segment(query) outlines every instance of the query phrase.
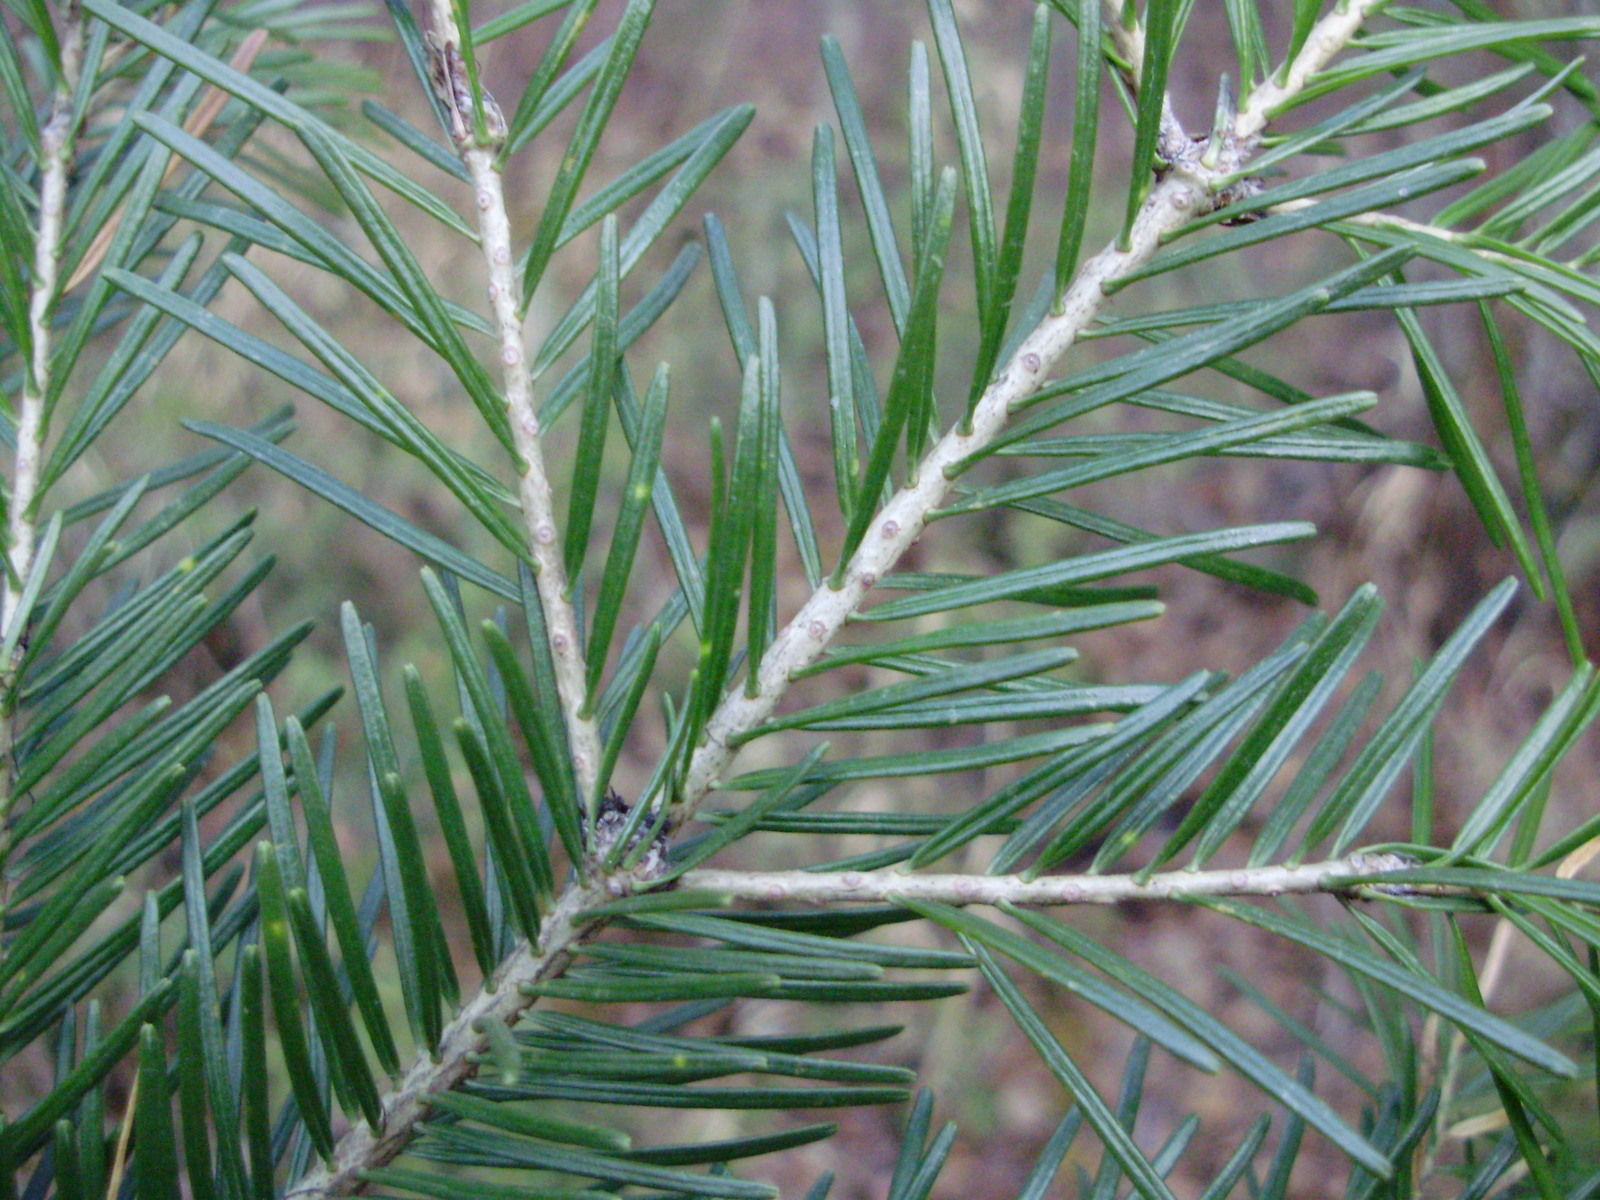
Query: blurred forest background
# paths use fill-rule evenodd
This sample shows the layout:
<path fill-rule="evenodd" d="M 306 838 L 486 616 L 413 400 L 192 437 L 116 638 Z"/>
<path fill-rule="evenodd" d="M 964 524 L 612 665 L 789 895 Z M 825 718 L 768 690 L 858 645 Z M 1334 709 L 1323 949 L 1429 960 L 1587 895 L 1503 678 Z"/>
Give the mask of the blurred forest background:
<path fill-rule="evenodd" d="M 875 133 L 878 162 L 891 186 L 905 187 L 906 70 L 913 38 L 931 41 L 922 6 L 855 0 L 662 0 L 590 177 L 603 182 L 728 104 L 756 104 L 753 125 L 681 217 L 678 239 L 664 239 L 624 284 L 624 308 L 641 296 L 712 211 L 726 227 L 748 303 L 765 294 L 777 304 L 789 433 L 817 495 L 832 494 L 819 308 L 784 218 L 790 209 L 809 222 L 811 131 L 833 114 L 816 47 L 826 32 L 840 39 Z M 1485 535 L 1453 479 L 1416 470 L 1237 458 L 1164 469 L 1076 493 L 1072 501 L 1164 535 L 1293 517 L 1315 521 L 1322 537 L 1261 559 L 1310 583 L 1330 609 L 1371 579 L 1389 603 L 1366 665 L 1384 671 L 1389 701 L 1473 602 L 1515 566 Z M 202 682 L 302 618 L 318 624 L 279 690 L 281 711 L 346 678 L 336 608 L 350 598 L 377 628 L 388 681 L 409 661 L 443 686 L 443 654 L 410 556 L 268 470 L 255 466 L 227 492 L 212 521 L 257 508 L 258 546 L 279 559 L 254 608 L 214 633 L 193 673 Z M 182 416 L 248 425 L 293 402 L 300 428 L 289 445 L 421 526 L 488 556 L 449 502 L 376 439 L 191 334 L 112 437 L 73 483 L 87 493 L 204 447 L 177 426 Z M 938 1192 L 941 1196 L 1008 1197 L 1065 1106 L 1059 1089 L 1015 1038 L 1006 1014 L 977 987 L 966 997 L 890 1016 L 910 1028 L 886 1048 L 939 1092 L 936 1120 L 957 1119 L 963 1130 Z M 1339 980 L 1318 978 L 1304 954 L 1174 906 L 1135 906 L 1081 917 L 1269 1053 L 1292 1056 L 1295 1045 L 1227 973 L 1232 970 L 1359 1060 L 1371 1053 L 1317 989 L 1351 1000 Z M 1431 757 L 1437 820 L 1443 828 L 1486 786 L 1568 670 L 1553 613 L 1526 590 L 1472 659 L 1446 707 Z M 1163 620 L 1077 639 L 1080 677 L 1109 683 L 1172 682 L 1201 667 L 1237 671 L 1277 644 L 1307 613 L 1300 605 L 1174 569 L 1155 574 L 1168 608 Z M 1600 426 L 1594 385 L 1558 347 L 1523 327 L 1521 384 L 1589 651 L 1600 645 Z M 667 463 L 691 527 L 705 519 L 707 422 L 736 404 L 739 380 L 704 262 L 673 310 L 627 356 L 640 389 L 659 360 L 673 364 Z M 1371 421 L 1396 436 L 1434 442 L 1405 342 L 1393 322 L 1375 314 L 1319 317 L 1272 342 L 1270 368 L 1316 395 L 1370 388 L 1382 397 Z M 259 261 L 436 431 L 498 470 L 501 460 L 468 403 L 417 347 L 325 279 L 261 254 Z M 1262 257 L 1232 256 L 1121 293 L 1115 315 L 1286 292 L 1348 261 L 1349 251 L 1326 234 L 1307 233 Z M 958 2 L 999 196 L 1004 196 L 1032 6 L 1019 0 Z M 1206 1130 L 1173 1185 L 1192 1196 L 1259 1108 L 1258 1097 L 1155 1058 L 1162 1080 L 1141 1117 L 1141 1142 L 1156 1146 L 1183 1111 L 1199 1112 Z M 882 1192 L 903 1112 L 877 1109 L 843 1113 L 845 1137 L 754 1168 L 799 1195 L 822 1168 L 840 1173 L 833 1195 L 849 1200 Z M 906 568 L 980 572 L 1045 561 L 1076 546 L 1062 526 L 983 516 L 937 525 Z M 379 38 L 346 41 L 312 66 L 280 56 L 298 92 L 356 89 L 427 128 L 429 115 L 398 46 Z M 1421 314 L 1508 479 L 1514 467 L 1491 362 L 1474 314 L 1466 308 Z M 1023 295 L 1049 267 L 1069 154 L 1072 33 L 1059 21 L 1051 109 L 1035 209 L 1038 254 L 1024 267 Z M 1226 50 L 1221 4 L 1197 4 L 1171 85 L 1181 119 L 1208 125 Z M 420 262 L 455 300 L 483 309 L 477 253 L 394 204 Z M 1095 1048 L 1101 1092 L 1113 1095 L 1130 1039 L 1125 1030 L 1063 996 L 1049 1002 L 1057 1032 L 1079 1051 Z M 1108 91 L 1102 119 L 1100 178 L 1087 248 L 1110 238 L 1125 190 L 1129 130 Z M 964 391 L 971 367 L 963 320 L 972 290 L 957 228 L 942 328 L 943 397 Z M 558 125 L 512 166 L 507 188 L 525 238 L 566 138 Z M 487 52 L 489 90 L 514 96 L 548 36 L 548 19 L 494 42 Z M 1593 807 L 1600 748 L 1591 738 L 1559 776 L 1547 823 L 1564 829 Z M 529 316 L 536 340 L 594 272 L 592 242 L 566 250 Z M 947 811 L 988 793 L 1007 776 L 908 782 L 891 801 L 910 811 Z M 861 276 L 850 295 L 882 387 L 894 344 L 886 310 Z M 366 874 L 366 784 L 353 775 L 341 784 L 347 850 Z M 789 1017 L 778 1003 L 749 1002 L 709 1020 L 750 1032 L 782 1028 Z M 228 319 L 284 345 L 280 332 L 236 286 L 219 301 Z M 287 145 L 267 130 L 255 163 L 301 180 Z M 641 728 L 620 780 L 637 784 L 661 738 Z M 1325 1174 L 1297 1180 L 1296 1196 L 1341 1190 L 1344 1170 L 1329 1150 Z M 825 805 L 887 808 L 883 782 L 829 796 Z M 846 168 L 846 259 L 868 253 Z M 659 555 L 659 594 L 636 597 L 644 618 L 668 593 L 670 568 L 650 529 L 643 552 Z M 1213 375 L 1184 385 L 1217 398 L 1250 400 L 1237 384 Z M 1348 1114 L 1362 1096 L 1328 1071 L 1318 1087 Z M 1143 418 L 1122 407 L 1077 431 L 1138 429 Z M 743 851 L 791 866 L 780 835 L 763 835 Z M 662 672 L 676 687 L 692 653 L 681 639 Z M 552 437 L 555 476 L 576 432 L 571 418 Z M 1554 15 L 1555 2 L 1506 2 L 1507 16 Z M 611 27 L 618 5 L 605 2 L 590 25 L 585 46 Z M 1487 149 L 1490 172 L 1521 157 L 1527 144 Z M 748 766 L 765 765 L 785 749 L 777 738 L 753 746 Z M 1552 137 L 1585 116 L 1574 108 L 1532 136 Z M 342 746 L 357 747 L 349 702 L 338 711 Z M 1516 971 L 1502 986 L 1537 990 L 1542 982 Z M 1461 59 L 1446 66 L 1464 76 L 1494 63 Z M 242 726 L 221 762 L 254 742 Z M 1288 117 L 1296 129 L 1317 119 L 1315 104 Z M 840 841 L 839 855 L 872 848 L 860 838 Z M 1394 817 L 1379 833 L 1405 838 L 1406 822 Z M 1072 352 L 1075 367 L 1097 354 L 1093 343 Z M 833 671 L 828 687 L 870 679 Z M 1082 1138 L 1074 1157 L 1091 1164 L 1094 1148 Z M 356 116 L 375 146 L 394 146 Z M 943 137 L 940 160 L 955 162 L 953 140 Z M 618 485 L 626 462 L 612 439 Z"/>

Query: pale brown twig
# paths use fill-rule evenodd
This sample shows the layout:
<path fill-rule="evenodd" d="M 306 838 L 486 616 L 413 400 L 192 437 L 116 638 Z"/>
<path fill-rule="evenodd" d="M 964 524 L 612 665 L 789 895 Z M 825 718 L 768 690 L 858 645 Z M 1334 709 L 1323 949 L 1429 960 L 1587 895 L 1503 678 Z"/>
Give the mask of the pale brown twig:
<path fill-rule="evenodd" d="M 120 205 L 99 231 L 63 288 L 63 292 L 70 292 L 91 276 L 101 263 L 115 235 L 125 208 Z M 208 85 L 200 100 L 183 124 L 184 131 L 196 137 L 203 137 L 231 97 L 229 93 L 214 85 Z M 248 71 L 267 40 L 268 30 L 257 28 L 242 41 L 229 61 L 229 65 L 242 72 Z M 168 164 L 162 178 L 162 186 L 168 183 L 181 165 L 174 152 L 168 151 Z"/>

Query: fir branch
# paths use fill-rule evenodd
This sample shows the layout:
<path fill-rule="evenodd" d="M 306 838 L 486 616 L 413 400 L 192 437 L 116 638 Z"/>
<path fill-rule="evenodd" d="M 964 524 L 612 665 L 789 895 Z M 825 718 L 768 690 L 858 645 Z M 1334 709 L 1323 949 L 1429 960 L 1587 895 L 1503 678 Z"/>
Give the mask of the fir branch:
<path fill-rule="evenodd" d="M 437 0 L 433 7 L 435 84 L 452 124 L 452 136 L 472 180 L 480 243 L 488 273 L 487 293 L 494 315 L 508 416 L 518 457 L 519 495 L 573 760 L 581 796 L 593 792 L 600 755 L 598 729 L 592 717 L 583 714 L 586 668 L 565 574 L 522 325 L 509 219 L 497 155 L 506 127 L 494 100 L 482 94 L 483 116 L 479 119 L 462 69 L 461 38 L 449 0 Z M 510 1023 L 535 1000 L 521 988 L 562 973 L 571 949 L 594 924 L 581 920 L 581 913 L 607 895 L 603 883 L 586 886 L 574 880 L 543 919 L 538 944 L 520 943 L 442 1031 L 435 1054 L 421 1054 L 403 1078 L 383 1098 L 381 1128 L 359 1123 L 338 1141 L 333 1158 L 295 1183 L 286 1195 L 310 1198 L 351 1194 L 365 1184 L 365 1172 L 385 1165 L 404 1150 L 417 1123 L 427 1117 L 430 1097 L 455 1087 L 475 1069 L 475 1057 L 488 1044 L 484 1029 L 495 1022 Z"/>
<path fill-rule="evenodd" d="M 546 466 L 521 313 L 518 309 L 519 288 L 498 154 L 505 135 L 505 122 L 493 99 L 481 91 L 475 98 L 464 73 L 461 37 L 450 0 L 436 0 L 433 6 L 435 83 L 452 123 L 452 136 L 472 180 L 480 243 L 488 274 L 487 292 L 497 331 L 505 401 L 517 456 L 518 492 L 530 558 L 533 564 L 580 797 L 593 795 L 601 753 L 598 728 L 593 716 L 585 713 L 587 667 L 565 571 L 550 479 Z"/>
<path fill-rule="evenodd" d="M 909 481 L 882 510 L 838 583 L 824 582 L 772 642 L 757 669 L 754 692 L 742 686 L 729 692 L 714 712 L 682 782 L 671 825 L 675 829 L 692 815 L 731 762 L 738 740 L 771 715 L 786 692 L 792 674 L 818 660 L 868 593 L 920 536 L 929 517 L 949 493 L 957 464 L 980 452 L 1002 433 L 1012 410 L 1039 389 L 1058 360 L 1099 315 L 1108 285 L 1137 271 L 1151 259 L 1168 235 L 1226 201 L 1225 180 L 1243 168 L 1273 110 L 1291 100 L 1346 44 L 1383 0 L 1350 0 L 1315 26 L 1300 53 L 1280 71 L 1281 81 L 1259 88 L 1223 135 L 1224 145 L 1212 148 L 1191 141 L 1174 120 L 1163 120 L 1161 154 L 1169 166 L 1144 202 L 1124 245 L 1111 244 L 1084 265 L 1054 311 L 1026 338 L 981 397 L 968 423 L 953 426 L 910 474 Z M 1131 53 L 1137 47 L 1129 41 L 1118 47 Z"/>
<path fill-rule="evenodd" d="M 1137 270 L 1152 258 L 1166 235 L 1182 226 L 1211 202 L 1205 179 L 1185 171 L 1172 171 L 1148 196 L 1125 251 L 1112 244 L 1084 265 L 1059 306 L 1026 338 L 980 399 L 967 426 L 958 423 L 945 434 L 921 462 L 912 477 L 880 512 L 837 586 L 825 580 L 773 640 L 758 667 L 754 694 L 739 686 L 728 693 L 710 718 L 703 743 L 695 750 L 682 786 L 673 825 L 681 825 L 696 809 L 730 763 L 739 736 L 754 729 L 774 712 L 793 674 L 817 660 L 864 601 L 866 595 L 920 536 L 930 515 L 950 493 L 957 464 L 986 448 L 1004 430 L 1013 407 L 1025 401 L 1046 380 L 1052 367 L 1097 316 L 1104 302 L 1106 285 Z"/>
<path fill-rule="evenodd" d="M 1267 896 L 1320 893 L 1357 897 L 1382 885 L 1333 885 L 1334 878 L 1412 869 L 1416 864 L 1400 855 L 1359 852 L 1340 859 L 1298 866 L 1155 874 L 1143 882 L 1136 876 L 1058 876 L 1026 882 L 1016 877 L 903 874 L 895 871 L 814 873 L 695 870 L 679 880 L 686 889 L 722 893 L 740 901 L 844 903 L 891 900 L 901 896 L 960 905 L 1013 903 L 1024 906 L 1099 904 L 1190 896 Z M 509 1024 L 535 1001 L 526 986 L 559 976 L 566 968 L 573 949 L 598 929 L 599 923 L 585 918 L 586 911 L 613 898 L 605 883 L 570 887 L 544 921 L 538 947 L 523 943 L 441 1033 L 437 1056 L 422 1055 L 383 1101 L 384 1118 L 381 1131 L 360 1123 L 340 1140 L 332 1160 L 291 1186 L 285 1200 L 314 1200 L 351 1193 L 364 1183 L 365 1173 L 388 1162 L 402 1152 L 416 1123 L 428 1117 L 430 1097 L 454 1087 L 471 1074 L 488 1041 L 484 1029 L 495 1020 Z"/>
<path fill-rule="evenodd" d="M 930 874 L 884 870 L 859 872 L 757 871 L 703 869 L 686 872 L 679 881 L 687 889 L 725 894 L 736 901 L 782 903 L 882 903 L 904 898 L 934 901 L 956 906 L 1014 904 L 1028 908 L 1088 904 L 1108 905 L 1140 900 L 1171 900 L 1191 896 L 1269 896 L 1322 893 L 1353 897 L 1372 892 L 1374 884 L 1334 884 L 1337 877 L 1376 874 L 1413 868 L 1415 864 L 1399 855 L 1365 852 L 1319 863 L 1201 871 L 1171 871 L 1149 875 L 1053 875 L 1028 880 L 1016 875 Z"/>
<path fill-rule="evenodd" d="M 1142 205 L 1124 248 L 1113 243 L 1083 265 L 1055 308 L 1025 339 L 983 394 L 970 417 L 945 433 L 877 517 L 838 581 L 822 583 L 772 641 L 756 669 L 753 692 L 742 682 L 729 690 L 708 720 L 704 739 L 692 755 L 669 817 L 670 833 L 691 816 L 730 765 L 739 739 L 773 714 L 796 671 L 818 660 L 879 580 L 890 572 L 949 494 L 959 465 L 991 444 L 1005 429 L 1012 411 L 1040 389 L 1057 362 L 1099 315 L 1109 285 L 1146 265 L 1173 231 L 1227 200 L 1220 182 L 1237 172 L 1254 141 L 1229 132 L 1225 151 L 1204 164 L 1194 142 L 1164 130 L 1161 151 L 1168 164 Z M 580 785 L 590 789 L 599 752 L 595 726 L 581 716 L 584 670 L 561 560 L 522 333 L 508 223 L 495 153 L 493 116 L 480 127 L 451 77 L 441 96 L 455 113 L 457 144 L 472 176 L 505 373 L 506 397 L 523 470 L 521 495 Z M 347 1194 L 361 1187 L 366 1173 L 399 1155 L 428 1108 L 428 1099 L 470 1075 L 490 1021 L 511 1022 L 533 1002 L 523 987 L 561 975 L 574 948 L 599 927 L 583 915 L 599 902 L 650 885 L 638 869 L 605 873 L 570 883 L 543 920 L 538 945 L 520 945 L 442 1032 L 437 1056 L 422 1055 L 384 1101 L 382 1130 L 357 1125 L 339 1142 L 333 1160 L 296 1183 L 287 1195 L 304 1200 Z M 846 873 L 690 871 L 684 885 L 751 899 L 854 900 L 914 895 L 959 904 L 1013 900 L 1020 904 L 1099 902 L 1189 894 L 1258 895 L 1335 890 L 1326 881 L 1340 874 L 1376 873 L 1412 865 L 1382 856 L 1358 855 L 1303 867 L 1157 875 L 1142 884 L 1130 876 L 1055 878 L 1031 882 L 983 876 L 916 876 L 890 872 Z M 460 45 L 449 0 L 433 0 L 438 52 Z M 1303 53 L 1274 95 L 1286 100 L 1323 61 Z M 1343 25 L 1328 18 L 1307 43 L 1322 52 Z M 1376 5 L 1351 0 L 1351 8 L 1365 13 Z"/>
<path fill-rule="evenodd" d="M 293 1184 L 285 1194 L 285 1200 L 306 1200 L 351 1194 L 363 1185 L 365 1172 L 384 1165 L 403 1151 L 417 1123 L 429 1115 L 429 1098 L 456 1086 L 476 1068 L 476 1057 L 487 1045 L 486 1028 L 495 1021 L 510 1024 L 536 1000 L 522 988 L 562 974 L 572 948 L 595 929 L 595 922 L 583 920 L 583 911 L 611 897 L 600 887 L 571 886 L 544 919 L 538 946 L 522 942 L 441 1032 L 436 1054 L 422 1053 L 404 1076 L 383 1099 L 383 1123 L 378 1131 L 361 1122 L 340 1139 L 331 1160 Z"/>
<path fill-rule="evenodd" d="M 40 177 L 38 213 L 28 314 L 31 349 L 17 412 L 16 441 L 10 492 L 4 570 L 0 586 L 0 631 L 9 636 L 13 622 L 28 620 L 21 608 L 22 596 L 34 564 L 37 515 L 35 509 L 48 429 L 47 403 L 51 387 L 51 332 L 59 294 L 58 270 L 77 129 L 74 102 L 83 55 L 83 22 L 74 4 L 67 15 L 60 41 L 60 71 L 49 118 L 40 131 L 39 159 Z M 9 873 L 4 870 L 12 848 L 13 769 L 18 675 L 26 651 L 24 638 L 5 637 L 13 648 L 7 660 L 0 663 L 0 916 L 7 911 L 9 899 Z"/>

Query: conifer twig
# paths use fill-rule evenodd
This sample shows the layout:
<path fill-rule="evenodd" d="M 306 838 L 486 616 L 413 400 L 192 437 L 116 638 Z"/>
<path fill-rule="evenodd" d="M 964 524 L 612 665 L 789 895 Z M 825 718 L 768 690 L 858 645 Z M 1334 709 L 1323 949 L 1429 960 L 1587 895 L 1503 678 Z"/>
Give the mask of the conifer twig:
<path fill-rule="evenodd" d="M 1337 877 L 1380 874 L 1416 865 L 1396 855 L 1357 853 L 1338 859 L 1309 864 L 1195 871 L 1168 871 L 1142 878 L 1138 875 L 1048 875 L 1029 880 L 1015 875 L 941 874 L 881 870 L 860 872 L 758 871 L 700 869 L 687 872 L 678 881 L 686 888 L 724 894 L 737 901 L 777 903 L 882 903 L 901 897 L 960 905 L 1009 903 L 1032 907 L 1090 904 L 1108 905 L 1141 900 L 1160 900 L 1194 896 L 1267 896 L 1320 893 L 1358 894 L 1364 885 L 1337 886 L 1330 882 Z"/>
<path fill-rule="evenodd" d="M 472 180 L 482 253 L 488 272 L 487 292 L 494 315 L 508 419 L 518 459 L 518 495 L 547 630 L 550 651 L 580 796 L 592 796 L 601 755 L 598 728 L 592 716 L 585 713 L 586 665 L 565 569 L 528 361 L 509 220 L 497 155 L 505 134 L 504 118 L 486 92 L 473 97 L 461 55 L 461 41 L 450 0 L 436 0 L 433 9 L 433 65 L 436 89 L 452 121 L 452 136 Z M 481 100 L 482 122 L 474 111 Z"/>
<path fill-rule="evenodd" d="M 59 294 L 58 271 L 77 130 L 74 101 L 82 60 L 84 27 L 74 4 L 62 22 L 58 83 L 49 118 L 40 129 L 38 210 L 28 314 L 29 355 L 17 410 L 15 442 L 0 593 L 0 636 L 10 635 L 13 622 L 28 619 L 22 608 L 22 594 L 34 563 L 37 517 L 35 506 L 47 435 L 47 398 L 50 392 L 51 334 Z M 14 699 L 26 639 L 6 638 L 15 649 L 0 666 L 0 916 L 9 905 L 8 872 L 4 870 L 12 848 L 12 754 L 16 736 Z"/>
<path fill-rule="evenodd" d="M 831 580 L 823 583 L 774 639 L 757 667 L 754 691 L 742 685 L 730 690 L 713 714 L 686 772 L 673 818 L 674 828 L 691 816 L 730 764 L 738 739 L 773 714 L 793 673 L 818 659 L 879 579 L 884 577 L 922 533 L 930 514 L 944 502 L 959 464 L 982 451 L 1004 430 L 1012 410 L 1035 392 L 1064 353 L 1096 318 L 1105 300 L 1105 286 L 1132 273 L 1150 260 L 1170 233 L 1226 200 L 1222 181 L 1242 168 L 1274 109 L 1289 101 L 1353 37 L 1365 18 L 1384 0 L 1349 0 L 1316 24 L 1296 58 L 1251 96 L 1209 163 L 1175 123 L 1164 121 L 1162 153 L 1169 166 L 1142 206 L 1123 249 L 1114 243 L 1084 264 L 1058 306 L 1022 343 L 982 395 L 968 423 L 957 423 L 939 440 L 879 514 L 836 587 Z M 1131 32 L 1119 47 L 1130 54 L 1138 48 Z"/>
<path fill-rule="evenodd" d="M 1275 112 L 1304 91 L 1312 76 L 1323 69 L 1350 41 L 1366 20 L 1385 4 L 1388 0 L 1345 0 L 1313 26 L 1300 50 L 1292 61 L 1283 65 L 1268 81 L 1253 90 L 1238 112 L 1234 122 L 1234 136 L 1242 142 L 1253 142 L 1264 130 Z"/>
<path fill-rule="evenodd" d="M 969 422 L 957 424 L 937 442 L 905 485 L 878 514 L 836 587 L 824 582 L 776 636 L 757 667 L 753 693 L 740 681 L 720 701 L 690 762 L 669 820 L 674 830 L 695 811 L 732 762 L 736 739 L 768 718 L 786 692 L 792 672 L 818 659 L 870 591 L 912 545 L 950 490 L 957 465 L 991 444 L 1104 305 L 1106 286 L 1144 266 L 1161 246 L 1163 237 L 1224 200 L 1213 183 L 1237 171 L 1255 135 L 1233 139 L 1214 167 L 1203 165 L 1194 150 L 1164 155 L 1169 164 L 1139 211 L 1125 249 L 1112 244 L 1084 264 L 1055 310 L 1024 340 L 981 397 Z M 582 662 L 559 549 L 521 329 L 509 228 L 495 155 L 497 109 L 487 113 L 488 143 L 474 128 L 473 99 L 451 66 L 451 46 L 459 65 L 460 45 L 449 0 L 434 0 L 437 63 L 444 62 L 441 96 L 457 124 L 454 134 L 472 178 L 499 337 L 508 409 L 522 464 L 521 496 L 556 665 L 560 696 L 581 786 L 591 787 L 599 742 L 594 725 L 579 716 L 584 695 Z M 521 944 L 444 1029 L 436 1055 L 422 1055 L 383 1101 L 384 1120 L 379 1131 L 360 1123 L 340 1140 L 333 1159 L 295 1184 L 288 1195 L 303 1200 L 347 1194 L 361 1186 L 365 1172 L 397 1156 L 428 1109 L 428 1097 L 456 1085 L 472 1071 L 471 1056 L 486 1045 L 485 1021 L 511 1021 L 533 1002 L 521 986 L 560 975 L 575 947 L 597 927 L 584 913 L 634 882 L 627 871 L 570 883 L 543 920 L 538 945 Z M 920 876 L 895 872 L 847 873 L 690 871 L 684 883 L 754 900 L 845 900 L 902 895 L 972 904 L 1012 898 L 1019 903 L 1111 902 L 1163 894 L 1259 895 L 1333 890 L 1334 876 L 1380 873 L 1404 865 L 1373 854 L 1297 867 L 1182 874 L 1182 886 L 1161 874 L 1141 885 L 1131 877 L 1037 879 L 1031 883 L 980 876 Z M 1308 41 L 1321 54 L 1334 34 L 1320 33 L 1329 23 L 1347 41 L 1361 22 L 1327 17 Z M 1326 58 L 1290 72 L 1274 95 L 1286 100 Z M 1368 12 L 1377 1 L 1348 0 L 1348 8 Z"/>
<path fill-rule="evenodd" d="M 1415 865 L 1400 855 L 1357 853 L 1335 860 L 1298 866 L 1159 874 L 1142 883 L 1133 876 L 1060 876 L 1023 883 L 1013 877 L 901 874 L 895 871 L 826 873 L 696 870 L 681 877 L 685 887 L 712 890 L 753 902 L 855 902 L 904 896 L 958 905 L 1012 903 L 1029 906 L 1174 898 L 1180 896 L 1268 896 L 1315 893 L 1360 894 L 1360 888 L 1334 884 L 1338 876 L 1373 875 Z M 552 979 L 564 970 L 574 948 L 598 927 L 583 915 L 588 908 L 612 899 L 600 883 L 570 886 L 545 919 L 538 947 L 523 943 L 503 963 L 492 981 L 469 1000 L 441 1035 L 437 1055 L 423 1054 L 383 1101 L 384 1119 L 381 1130 L 359 1123 L 339 1141 L 333 1158 L 290 1187 L 285 1200 L 313 1200 L 350 1193 L 362 1185 L 364 1172 L 387 1163 L 403 1150 L 412 1128 L 429 1114 L 429 1097 L 456 1085 L 474 1070 L 473 1056 L 488 1043 L 482 1029 L 490 1020 L 510 1023 L 534 1002 L 521 985 Z"/>

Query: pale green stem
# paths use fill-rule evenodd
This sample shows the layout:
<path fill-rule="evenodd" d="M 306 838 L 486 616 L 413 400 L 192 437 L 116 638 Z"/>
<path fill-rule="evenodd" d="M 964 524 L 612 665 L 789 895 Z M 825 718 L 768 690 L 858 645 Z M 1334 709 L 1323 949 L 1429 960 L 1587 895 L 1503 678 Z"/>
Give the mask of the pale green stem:
<path fill-rule="evenodd" d="M 1234 125 L 1234 136 L 1241 142 L 1253 143 L 1278 110 L 1301 93 L 1311 79 L 1345 48 L 1366 20 L 1385 4 L 1388 0 L 1343 0 L 1332 11 L 1314 26 L 1293 61 L 1284 65 L 1266 82 L 1252 91 L 1237 115 Z"/>

